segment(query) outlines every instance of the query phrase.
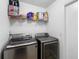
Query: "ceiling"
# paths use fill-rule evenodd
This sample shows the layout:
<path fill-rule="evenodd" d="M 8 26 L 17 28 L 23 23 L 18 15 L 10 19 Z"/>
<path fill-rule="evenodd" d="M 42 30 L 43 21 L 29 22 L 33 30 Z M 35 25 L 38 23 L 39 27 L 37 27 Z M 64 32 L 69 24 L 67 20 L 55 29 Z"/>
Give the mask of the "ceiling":
<path fill-rule="evenodd" d="M 34 5 L 46 8 L 47 7 L 52 4 L 55 0 L 21 0 L 19 1 L 24 2 Z"/>

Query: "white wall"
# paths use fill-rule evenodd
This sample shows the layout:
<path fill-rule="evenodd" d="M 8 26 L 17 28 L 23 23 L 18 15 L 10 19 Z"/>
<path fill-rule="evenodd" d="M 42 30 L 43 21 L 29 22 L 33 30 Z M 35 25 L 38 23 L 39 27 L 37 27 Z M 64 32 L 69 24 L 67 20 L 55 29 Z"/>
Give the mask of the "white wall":
<path fill-rule="evenodd" d="M 51 35 L 58 38 L 60 43 L 60 59 L 65 59 L 66 55 L 65 57 L 65 49 L 64 45 L 65 47 L 64 41 L 65 43 L 65 28 L 64 15 L 64 0 L 56 0 L 54 3 L 47 8 L 49 15 L 49 20 L 48 27 L 48 31 L 50 34 Z"/>
<path fill-rule="evenodd" d="M 33 34 L 34 34 L 38 32 L 47 32 L 46 28 L 46 24 L 42 24 L 44 23 L 40 24 L 36 22 L 27 23 L 29 22 L 27 22 L 27 18 L 24 22 L 20 22 L 20 24 L 18 21 L 14 21 L 13 26 L 12 24 L 10 32 L 15 34 L 16 33 L 23 33 L 30 34 L 28 33 Z M 33 5 L 21 2 L 20 3 L 20 14 L 26 15 L 28 11 L 29 13 L 30 11 L 35 12 L 41 12 L 45 11 L 45 9 L 41 7 L 33 6 Z M 16 31 L 16 29 L 17 29 L 17 30 Z"/>
<path fill-rule="evenodd" d="M 65 0 L 65 4 L 67 4 L 73 1 L 76 1 L 74 0 Z"/>
<path fill-rule="evenodd" d="M 66 43 L 65 31 L 66 29 L 65 29 L 65 23 L 67 23 L 65 22 L 65 9 L 64 6 L 65 6 L 65 4 L 72 2 L 73 0 L 56 0 L 52 5 L 49 6 L 47 9 L 49 14 L 49 22 L 47 26 L 48 27 L 48 32 L 50 33 L 50 35 L 59 38 L 59 42 L 60 42 L 60 59 L 67 59 L 67 58 L 70 59 L 69 57 L 71 57 L 66 54 L 66 52 L 69 52 L 66 50 L 67 49 L 66 46 L 68 45 Z M 74 54 L 72 54 L 72 57 Z M 73 43 L 74 44 L 74 43 Z M 75 49 L 74 49 L 75 50 Z M 72 59 L 72 58 L 71 59 Z"/>
<path fill-rule="evenodd" d="M 0 0 L 0 53 L 2 49 L 8 39 L 8 38 L 9 34 L 8 36 L 9 30 L 9 20 L 7 14 L 7 12 L 8 0 Z"/>

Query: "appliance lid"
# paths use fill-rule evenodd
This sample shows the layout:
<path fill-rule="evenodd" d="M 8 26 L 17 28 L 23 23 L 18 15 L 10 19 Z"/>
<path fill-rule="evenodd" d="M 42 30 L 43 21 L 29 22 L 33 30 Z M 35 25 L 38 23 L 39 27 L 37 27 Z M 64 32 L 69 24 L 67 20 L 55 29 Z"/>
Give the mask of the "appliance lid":
<path fill-rule="evenodd" d="M 37 41 L 33 39 L 31 40 L 30 40 L 18 42 L 11 43 L 7 44 L 6 49 L 18 48 L 19 47 L 32 45 L 37 44 Z"/>
<path fill-rule="evenodd" d="M 38 38 L 35 39 L 41 42 L 41 43 L 50 42 L 58 41 L 58 39 L 54 37 L 50 37 L 52 36 L 48 37 L 44 37 Z"/>
<path fill-rule="evenodd" d="M 31 35 L 27 35 L 17 34 L 13 34 L 11 39 L 10 42 L 15 42 L 24 41 L 32 39 L 32 36 Z"/>
<path fill-rule="evenodd" d="M 47 33 L 37 33 L 35 36 L 35 38 L 47 37 L 49 37 L 49 34 Z"/>
<path fill-rule="evenodd" d="M 31 35 L 23 35 L 25 36 L 21 35 L 14 34 L 11 38 L 9 42 L 7 44 L 5 48 L 5 49 L 9 49 L 16 48 L 23 46 L 27 46 L 35 44 L 37 44 L 37 42 L 34 38 L 33 39 Z"/>
<path fill-rule="evenodd" d="M 19 35 L 15 34 L 13 35 L 12 36 L 12 37 L 9 42 L 9 45 L 14 45 L 26 43 L 34 41 L 34 40 L 31 35 L 23 35 L 25 36 L 18 34 Z"/>

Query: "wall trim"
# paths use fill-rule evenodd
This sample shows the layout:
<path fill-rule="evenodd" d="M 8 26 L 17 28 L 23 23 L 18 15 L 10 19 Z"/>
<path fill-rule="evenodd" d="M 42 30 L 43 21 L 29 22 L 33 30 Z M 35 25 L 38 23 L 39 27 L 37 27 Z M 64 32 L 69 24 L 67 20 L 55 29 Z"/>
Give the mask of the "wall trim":
<path fill-rule="evenodd" d="M 79 0 L 75 0 L 73 1 L 68 3 L 64 6 L 66 7 L 78 1 Z"/>

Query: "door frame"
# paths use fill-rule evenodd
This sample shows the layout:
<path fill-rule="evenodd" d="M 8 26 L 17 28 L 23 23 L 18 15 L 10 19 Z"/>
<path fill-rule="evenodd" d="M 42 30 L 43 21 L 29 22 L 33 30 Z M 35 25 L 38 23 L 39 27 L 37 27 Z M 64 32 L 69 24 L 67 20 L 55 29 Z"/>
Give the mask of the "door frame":
<path fill-rule="evenodd" d="M 64 7 L 66 7 L 78 1 L 79 0 L 74 0 L 70 2 L 65 5 Z"/>
<path fill-rule="evenodd" d="M 66 38 L 66 7 L 73 4 L 74 3 L 78 2 L 78 0 L 74 0 L 74 1 L 67 3 L 64 7 L 64 17 L 65 29 L 65 40 Z"/>
<path fill-rule="evenodd" d="M 67 7 L 77 2 L 78 2 L 78 0 L 74 0 L 64 5 L 64 19 L 65 27 L 64 31 L 65 29 L 64 33 L 65 31 L 65 37 L 64 35 L 65 41 L 67 39 L 67 35 L 66 31 L 67 33 L 66 28 L 66 7 Z M 68 58 L 65 56 L 66 59 Z M 66 55 L 66 53 L 64 54 Z M 66 49 L 65 50 L 66 52 Z"/>
<path fill-rule="evenodd" d="M 75 1 L 70 2 L 65 5 L 64 6 L 64 17 L 65 29 L 65 36 L 64 36 L 66 40 L 67 35 L 66 37 L 66 7 L 68 7 L 68 6 L 73 4 L 74 3 L 78 2 L 78 0 L 73 0 Z"/>

